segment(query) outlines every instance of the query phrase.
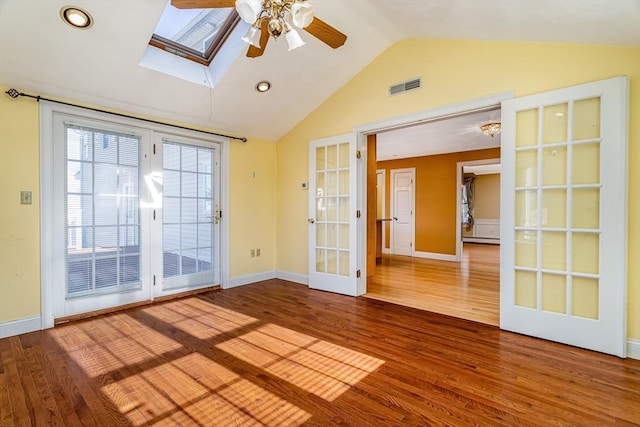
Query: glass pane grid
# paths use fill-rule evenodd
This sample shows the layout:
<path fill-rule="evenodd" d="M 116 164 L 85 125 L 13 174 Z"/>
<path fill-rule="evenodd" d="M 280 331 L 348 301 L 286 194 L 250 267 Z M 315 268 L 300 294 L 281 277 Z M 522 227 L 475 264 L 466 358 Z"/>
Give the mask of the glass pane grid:
<path fill-rule="evenodd" d="M 330 145 L 316 148 L 315 172 L 316 176 L 316 212 L 315 216 L 316 236 L 315 240 L 316 262 L 316 272 L 333 275 L 350 276 L 349 230 L 350 226 L 349 217 L 349 143 Z"/>
<path fill-rule="evenodd" d="M 214 242 L 212 220 L 214 212 L 213 201 L 213 149 L 168 141 L 164 141 L 163 148 L 165 166 L 163 170 L 163 186 L 169 190 L 170 197 L 163 192 L 163 277 L 171 277 L 213 271 Z"/>
<path fill-rule="evenodd" d="M 67 228 L 66 237 L 66 290 L 67 298 L 106 292 L 119 292 L 122 288 L 140 287 L 140 268 L 139 257 L 124 257 L 139 252 L 139 191 L 138 156 L 140 139 L 135 136 L 93 129 L 66 125 L 66 201 L 65 212 Z"/>
<path fill-rule="evenodd" d="M 562 314 L 598 319 L 597 301 L 599 252 L 598 242 L 599 228 L 600 181 L 599 172 L 600 157 L 599 98 L 589 100 L 570 102 L 517 113 L 516 120 L 516 169 L 515 182 L 516 198 L 515 245 L 516 305 Z M 538 234 L 537 241 L 525 238 L 523 233 Z M 534 126 L 536 117 L 540 122 Z M 532 252 L 532 243 L 537 249 Z"/>

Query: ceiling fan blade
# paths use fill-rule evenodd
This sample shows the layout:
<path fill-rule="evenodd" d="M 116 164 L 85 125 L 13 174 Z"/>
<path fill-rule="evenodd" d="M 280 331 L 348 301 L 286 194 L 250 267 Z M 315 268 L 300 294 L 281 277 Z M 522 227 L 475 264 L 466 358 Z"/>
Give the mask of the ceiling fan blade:
<path fill-rule="evenodd" d="M 235 6 L 235 0 L 171 0 L 171 4 L 175 7 L 180 9 L 203 8 L 227 8 Z"/>
<path fill-rule="evenodd" d="M 347 41 L 347 36 L 328 24 L 316 17 L 313 20 L 313 22 L 303 29 L 331 47 L 335 49 L 343 45 Z"/>
<path fill-rule="evenodd" d="M 268 24 L 267 20 L 263 20 L 261 26 L 260 45 L 260 49 L 252 45 L 249 46 L 246 56 L 252 58 L 262 56 L 269 40 L 270 39 L 270 35 L 268 31 Z"/>

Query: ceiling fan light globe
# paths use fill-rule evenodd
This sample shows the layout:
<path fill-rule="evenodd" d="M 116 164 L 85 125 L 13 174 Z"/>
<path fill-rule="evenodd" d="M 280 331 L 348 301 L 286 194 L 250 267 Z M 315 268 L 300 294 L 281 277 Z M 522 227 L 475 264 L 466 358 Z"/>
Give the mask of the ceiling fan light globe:
<path fill-rule="evenodd" d="M 283 24 L 279 19 L 275 18 L 269 21 L 268 26 L 268 30 L 271 35 L 275 38 L 277 39 L 282 33 L 284 28 L 283 29 Z"/>
<path fill-rule="evenodd" d="M 242 40 L 249 44 L 254 46 L 258 48 L 260 48 L 260 37 L 261 33 L 260 28 L 254 27 L 256 26 L 251 26 L 244 37 L 242 37 Z"/>
<path fill-rule="evenodd" d="M 310 3 L 305 3 L 297 2 L 292 5 L 291 10 L 291 15 L 292 21 L 295 26 L 299 28 L 304 28 L 308 26 L 313 20 L 315 16 L 314 11 Z"/>
<path fill-rule="evenodd" d="M 295 29 L 291 29 L 285 33 L 285 38 L 288 44 L 289 49 L 288 50 L 290 51 L 302 46 L 306 44 L 299 34 Z"/>
<path fill-rule="evenodd" d="M 254 24 L 258 16 L 262 9 L 261 1 L 257 0 L 236 0 L 235 6 L 236 10 L 242 19 L 246 22 L 250 24 Z"/>

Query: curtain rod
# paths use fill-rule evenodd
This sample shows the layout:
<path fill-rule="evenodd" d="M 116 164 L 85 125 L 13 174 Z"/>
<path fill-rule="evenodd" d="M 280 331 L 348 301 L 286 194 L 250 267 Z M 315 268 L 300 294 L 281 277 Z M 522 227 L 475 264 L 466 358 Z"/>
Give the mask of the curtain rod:
<path fill-rule="evenodd" d="M 247 137 L 239 137 L 201 130 L 184 126 L 166 123 L 154 120 L 142 118 L 95 108 L 80 105 L 46 98 L 38 95 L 36 96 L 20 92 L 12 88 L 4 92 L 12 98 L 16 98 L 20 96 L 36 99 L 37 102 L 46 101 L 64 105 L 76 107 L 97 112 L 104 113 L 116 116 L 143 121 L 155 124 L 163 125 L 208 134 L 241 141 L 245 143 L 247 142 Z"/>

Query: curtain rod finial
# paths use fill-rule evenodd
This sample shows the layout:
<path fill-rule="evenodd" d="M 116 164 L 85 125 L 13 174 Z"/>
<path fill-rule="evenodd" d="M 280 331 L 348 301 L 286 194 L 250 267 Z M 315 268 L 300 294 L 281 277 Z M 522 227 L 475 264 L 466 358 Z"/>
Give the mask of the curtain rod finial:
<path fill-rule="evenodd" d="M 12 98 L 16 98 L 21 95 L 20 94 L 16 89 L 12 88 L 4 92 L 7 94 Z"/>

